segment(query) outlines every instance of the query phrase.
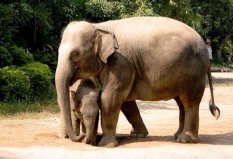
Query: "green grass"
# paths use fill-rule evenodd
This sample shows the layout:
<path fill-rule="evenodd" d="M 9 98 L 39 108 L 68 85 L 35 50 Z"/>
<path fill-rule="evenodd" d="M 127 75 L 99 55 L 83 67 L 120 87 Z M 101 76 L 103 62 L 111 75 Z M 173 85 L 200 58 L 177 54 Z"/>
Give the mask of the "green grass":
<path fill-rule="evenodd" d="M 29 97 L 28 99 L 30 100 L 22 100 L 12 99 L 12 101 L 0 101 L 0 116 L 3 116 L 16 115 L 20 113 L 33 113 L 48 112 L 55 113 L 59 112 L 59 108 L 56 99 L 56 92 L 54 87 L 52 87 L 50 92 L 49 90 L 47 93 L 48 94 L 42 94 L 41 97 L 35 98 Z"/>
<path fill-rule="evenodd" d="M 31 102 L 23 101 L 5 102 L 0 102 L 0 116 L 5 116 L 12 115 L 20 113 L 37 113 L 46 111 L 47 112 L 52 112 L 56 113 L 59 112 L 59 108 L 57 104 L 56 100 L 52 99 L 51 101 L 29 101 Z"/>

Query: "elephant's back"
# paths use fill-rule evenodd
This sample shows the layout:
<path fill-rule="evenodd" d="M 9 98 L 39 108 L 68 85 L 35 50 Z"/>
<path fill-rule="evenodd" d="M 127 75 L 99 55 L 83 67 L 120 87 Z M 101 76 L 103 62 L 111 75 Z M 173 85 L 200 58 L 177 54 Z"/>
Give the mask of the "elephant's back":
<path fill-rule="evenodd" d="M 104 23 L 100 23 L 100 25 L 104 26 L 107 30 L 115 34 L 117 40 L 119 45 L 119 52 L 128 58 L 133 64 L 136 68 L 140 68 L 140 70 L 137 69 L 139 75 L 143 72 L 150 72 L 147 68 L 156 67 L 161 71 L 169 70 L 169 67 L 178 67 L 179 64 L 180 67 L 189 66 L 190 68 L 199 70 L 200 68 L 206 72 L 208 65 L 208 55 L 205 43 L 200 35 L 193 29 L 187 25 L 179 21 L 170 18 L 162 17 L 132 17 L 134 18 L 129 18 L 118 20 L 109 21 Z"/>
<path fill-rule="evenodd" d="M 127 50 L 133 52 L 140 50 L 143 52 L 148 52 L 148 47 L 150 50 L 151 46 L 154 50 L 157 49 L 152 46 L 159 46 L 164 45 L 168 48 L 169 47 L 178 47 L 183 48 L 189 45 L 201 45 L 205 44 L 199 34 L 193 29 L 187 25 L 179 21 L 170 18 L 164 17 L 132 17 L 134 18 L 129 18 L 117 20 L 109 21 L 97 24 L 96 25 L 97 28 L 101 28 L 108 31 L 113 33 L 116 37 L 117 41 L 119 45 L 119 50 L 123 50 L 126 51 L 122 54 L 128 54 Z"/>
<path fill-rule="evenodd" d="M 181 22 L 170 18 L 164 17 L 131 17 L 133 18 L 128 18 L 124 19 L 116 20 L 105 22 L 104 26 L 105 25 L 110 26 L 115 34 L 125 34 L 123 35 L 131 34 L 132 36 L 135 35 L 143 35 L 148 32 L 160 33 L 163 32 L 172 32 L 176 31 L 177 33 L 181 32 L 182 33 L 186 33 L 192 34 L 196 36 L 199 36 L 197 32 L 196 34 L 196 31 L 187 25 Z"/>
<path fill-rule="evenodd" d="M 190 59 L 198 61 L 203 63 L 207 63 L 208 56 L 205 43 L 200 35 L 193 29 L 187 25 L 183 23 L 173 19 L 164 17 L 134 17 L 120 20 L 110 21 L 108 26 L 111 26 L 113 34 L 115 34 L 119 44 L 119 52 L 123 54 L 133 61 L 140 61 L 140 65 L 144 65 L 140 68 L 147 68 L 153 64 L 162 68 L 167 68 L 167 66 L 172 66 L 176 62 L 182 61 L 181 64 L 188 63 L 185 65 L 190 65 Z M 206 65 L 202 68 L 206 70 Z M 143 58 L 141 59 L 134 59 L 136 58 Z M 150 56 L 150 58 L 146 57 Z M 140 55 L 140 57 L 137 56 Z"/>
<path fill-rule="evenodd" d="M 178 47 L 183 48 L 187 47 L 189 45 L 195 46 L 197 45 L 201 45 L 205 44 L 199 34 L 193 29 L 187 25 L 179 21 L 170 18 L 164 17 L 132 17 L 134 18 L 129 18 L 118 20 L 109 21 L 104 23 L 99 24 L 105 27 L 105 29 L 115 34 L 117 40 L 119 44 L 119 48 L 125 51 L 129 48 L 131 49 L 133 48 L 142 50 L 144 52 L 148 52 L 147 48 L 151 48 L 151 46 L 154 50 L 157 49 L 152 46 L 162 47 L 163 44 L 167 47 L 165 48 L 172 47 L 179 49 Z M 131 50 L 132 53 L 136 50 Z"/>

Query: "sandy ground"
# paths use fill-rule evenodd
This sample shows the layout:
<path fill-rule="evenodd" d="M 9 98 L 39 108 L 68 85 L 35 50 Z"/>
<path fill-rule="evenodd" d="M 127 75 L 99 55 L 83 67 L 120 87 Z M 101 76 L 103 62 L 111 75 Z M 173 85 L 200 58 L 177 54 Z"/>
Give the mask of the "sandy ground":
<path fill-rule="evenodd" d="M 129 134 L 131 127 L 123 115 L 121 114 L 118 124 L 117 131 L 117 139 L 119 142 L 119 146 L 113 149 L 109 149 L 87 145 L 82 143 L 75 143 L 67 139 L 58 139 L 59 121 L 59 114 L 52 114 L 45 112 L 37 114 L 22 114 L 12 117 L 5 117 L 0 119 L 0 159 L 6 159 L 10 158 L 21 159 L 45 159 L 49 158 L 58 159 L 80 158 L 95 159 L 120 159 L 167 158 L 174 158 L 172 159 L 185 158 L 195 159 L 197 158 L 206 159 L 204 158 L 216 159 L 220 158 L 225 159 L 233 159 L 233 82 L 232 83 L 233 73 L 216 73 L 212 75 L 218 84 L 214 85 L 214 91 L 216 102 L 221 111 L 221 117 L 216 121 L 211 115 L 208 108 L 208 103 L 210 96 L 210 92 L 207 86 L 204 96 L 200 106 L 199 144 L 184 144 L 176 143 L 173 136 L 178 127 L 178 108 L 173 100 L 156 102 L 146 102 L 138 101 L 139 108 L 143 119 L 149 132 L 149 137 L 138 139 L 130 137 Z M 224 84 L 220 83 L 224 80 Z M 98 132 L 101 133 L 101 128 Z"/>

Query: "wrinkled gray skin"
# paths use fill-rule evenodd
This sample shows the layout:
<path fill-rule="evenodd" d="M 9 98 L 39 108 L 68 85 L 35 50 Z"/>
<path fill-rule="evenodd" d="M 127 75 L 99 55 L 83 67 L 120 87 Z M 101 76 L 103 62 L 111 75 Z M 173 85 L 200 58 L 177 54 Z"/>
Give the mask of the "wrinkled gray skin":
<path fill-rule="evenodd" d="M 96 145 L 97 139 L 97 133 L 99 117 L 99 101 L 98 103 L 100 93 L 94 78 L 84 79 L 76 81 L 73 85 L 69 88 L 70 94 L 71 119 L 73 128 L 75 134 L 79 136 L 80 142 L 84 138 L 83 142 L 87 144 Z M 125 102 L 121 109 L 130 123 L 132 124 L 132 128 L 131 135 L 137 137 L 144 137 L 149 134 L 143 122 L 136 104 L 136 102 Z M 64 120 L 65 119 L 61 118 L 61 122 L 60 137 L 63 138 L 68 138 L 65 126 Z M 82 132 L 80 132 L 80 122 L 82 127 Z M 62 118 L 62 113 L 61 116 Z"/>
<path fill-rule="evenodd" d="M 202 98 L 205 87 L 206 74 L 208 77 L 211 90 L 211 103 L 209 108 L 215 117 L 218 118 L 220 114 L 219 109 L 215 106 L 214 102 L 212 85 L 210 73 L 210 65 L 208 57 L 207 49 L 203 40 L 198 33 L 188 26 L 178 21 L 172 19 L 160 17 L 138 17 L 133 18 L 104 22 L 105 23 L 93 24 L 86 22 L 73 22 L 68 25 L 64 31 L 59 49 L 59 55 L 58 64 L 56 72 L 56 86 L 58 97 L 58 102 L 64 113 L 65 123 L 69 137 L 76 142 L 76 137 L 72 129 L 70 120 L 68 96 L 69 87 L 74 80 L 85 78 L 92 76 L 97 76 L 102 87 L 101 100 L 101 125 L 103 132 L 103 136 L 98 146 L 113 147 L 117 145 L 116 134 L 116 128 L 121 107 L 125 101 L 133 101 L 137 99 L 142 100 L 153 101 L 175 99 L 180 109 L 180 118 L 179 127 L 175 135 L 178 142 L 197 142 L 198 137 L 199 119 L 199 105 Z"/>

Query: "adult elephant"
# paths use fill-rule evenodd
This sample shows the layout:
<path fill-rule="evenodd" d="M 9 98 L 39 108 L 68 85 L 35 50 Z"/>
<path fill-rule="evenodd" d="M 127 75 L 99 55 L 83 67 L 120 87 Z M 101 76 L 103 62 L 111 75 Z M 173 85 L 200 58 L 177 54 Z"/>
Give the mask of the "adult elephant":
<path fill-rule="evenodd" d="M 126 101 L 142 100 L 153 101 L 175 99 L 180 109 L 180 118 L 179 127 L 175 135 L 178 142 L 197 142 L 198 137 L 199 119 L 199 105 L 202 98 L 205 87 L 206 74 L 208 75 L 211 92 L 211 100 L 210 109 L 213 115 L 218 118 L 220 113 L 219 109 L 215 106 L 214 102 L 209 60 L 206 46 L 202 38 L 191 28 L 183 23 L 172 19 L 160 17 L 137 17 L 127 19 L 117 20 L 94 24 L 83 21 L 81 22 L 71 22 L 64 31 L 59 49 L 59 53 L 58 64 L 56 72 L 56 85 L 58 97 L 58 102 L 64 114 L 66 127 L 71 140 L 75 141 L 76 137 L 72 131 L 72 127 L 70 123 L 69 108 L 69 95 L 68 97 L 69 86 L 78 79 L 96 76 L 99 80 L 102 87 L 101 100 L 101 124 L 103 132 L 103 136 L 99 144 L 100 146 L 113 147 L 117 145 L 116 136 L 116 127 L 122 103 Z"/>

